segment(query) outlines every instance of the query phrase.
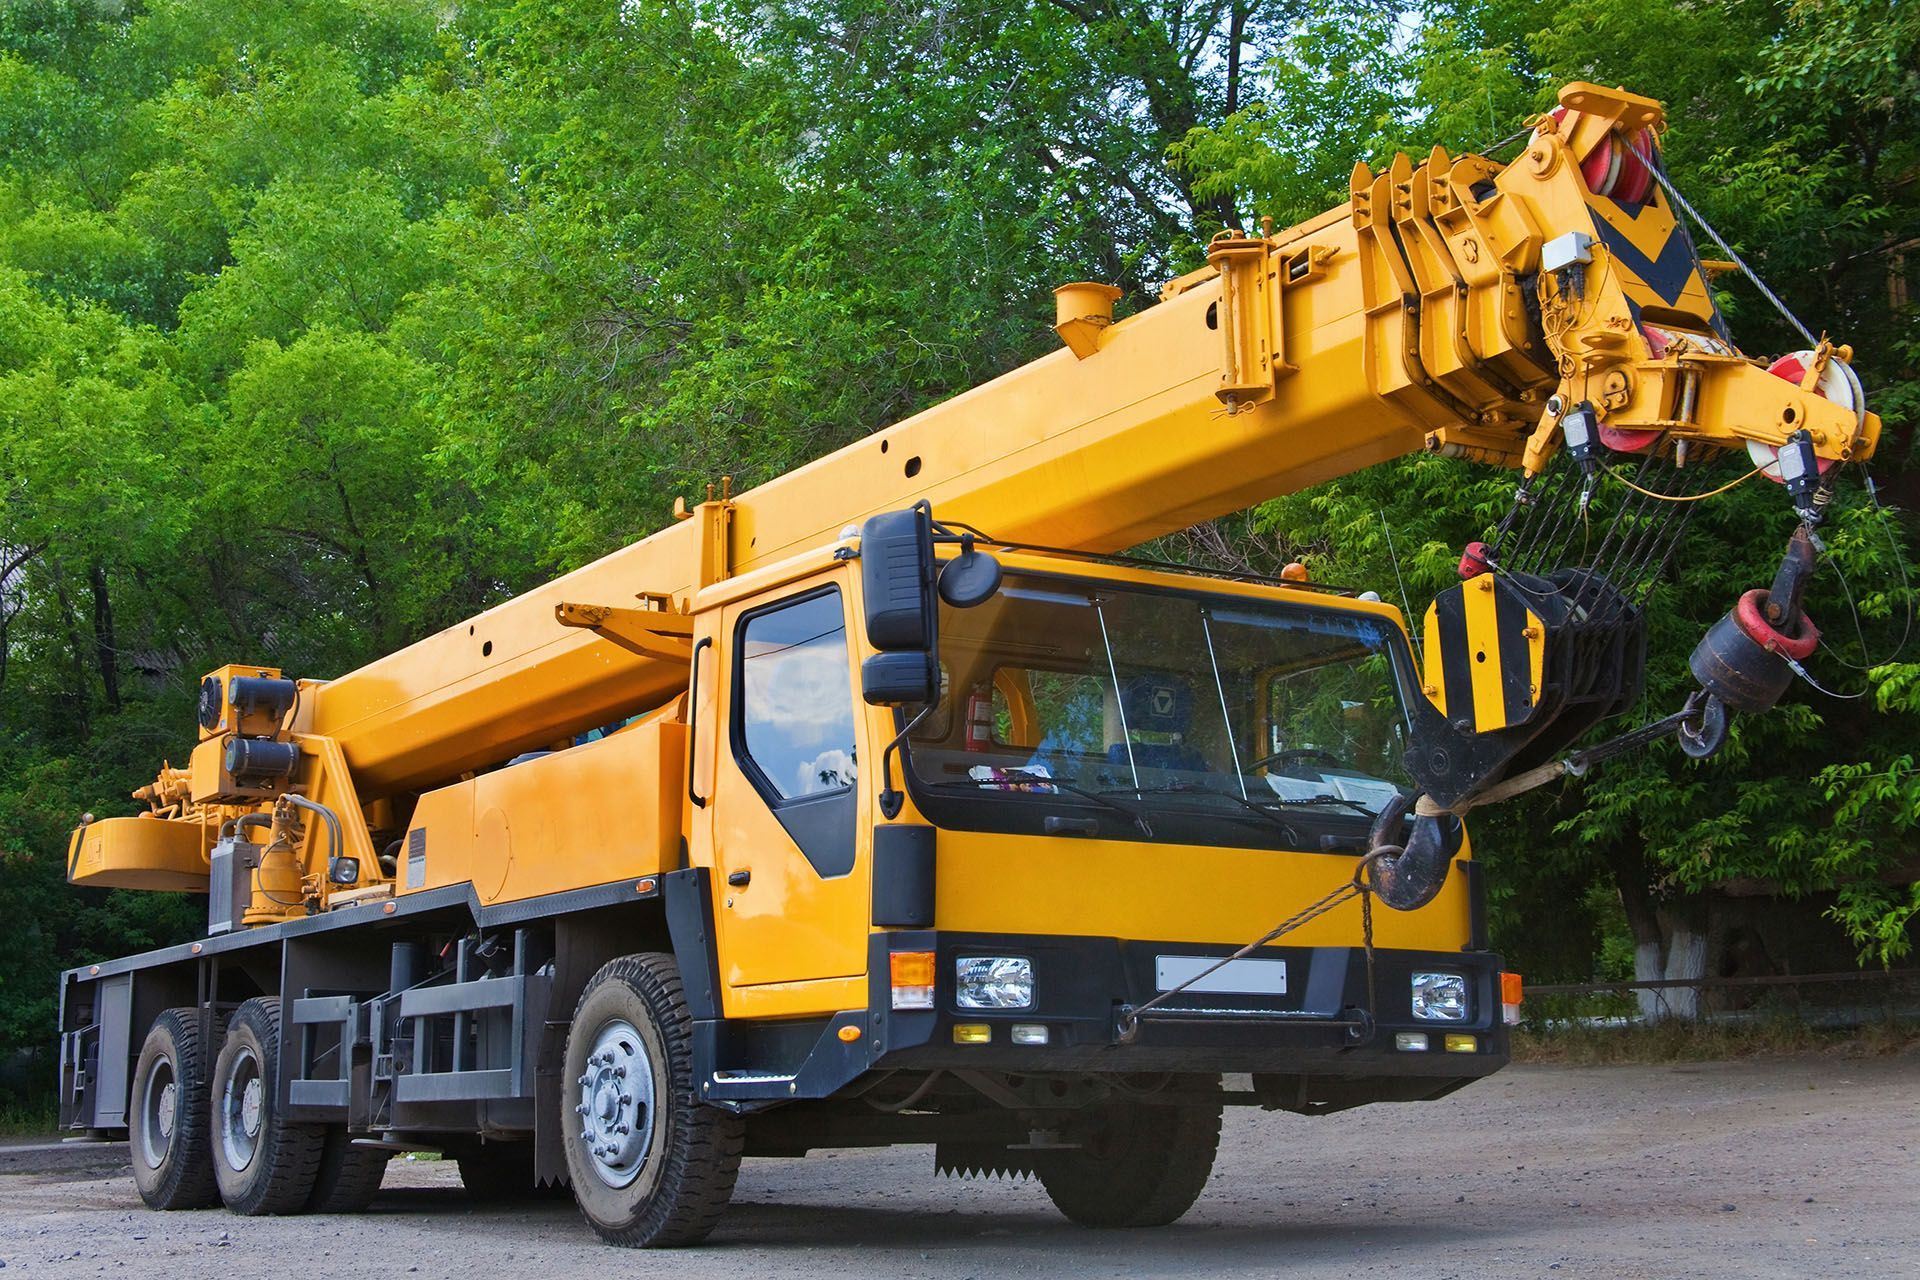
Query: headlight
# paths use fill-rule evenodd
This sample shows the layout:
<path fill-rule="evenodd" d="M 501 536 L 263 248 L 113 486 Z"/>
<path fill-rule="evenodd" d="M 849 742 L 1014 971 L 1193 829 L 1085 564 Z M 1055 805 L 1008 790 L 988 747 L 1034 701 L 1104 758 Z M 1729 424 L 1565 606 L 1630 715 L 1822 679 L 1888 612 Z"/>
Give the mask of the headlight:
<path fill-rule="evenodd" d="M 1442 1022 L 1463 1022 L 1469 1017 L 1467 984 L 1464 975 L 1444 972 L 1417 972 L 1412 977 L 1412 1013 L 1415 1019 Z"/>
<path fill-rule="evenodd" d="M 956 1004 L 963 1009 L 1024 1009 L 1032 1006 L 1034 989 L 1031 961 L 1023 957 L 961 957 L 956 962 Z"/>

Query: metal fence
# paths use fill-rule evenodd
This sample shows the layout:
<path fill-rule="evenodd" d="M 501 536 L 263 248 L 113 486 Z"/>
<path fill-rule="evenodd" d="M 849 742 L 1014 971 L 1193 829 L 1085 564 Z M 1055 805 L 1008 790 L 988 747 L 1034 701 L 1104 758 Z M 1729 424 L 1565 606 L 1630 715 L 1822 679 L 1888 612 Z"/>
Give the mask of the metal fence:
<path fill-rule="evenodd" d="M 1524 1009 L 1529 1021 L 1624 1024 L 1673 1018 L 1736 1022 L 1775 1018 L 1798 1020 L 1812 1026 L 1840 1028 L 1890 1021 L 1920 1021 L 1920 969 L 1551 984 L 1526 983 Z"/>

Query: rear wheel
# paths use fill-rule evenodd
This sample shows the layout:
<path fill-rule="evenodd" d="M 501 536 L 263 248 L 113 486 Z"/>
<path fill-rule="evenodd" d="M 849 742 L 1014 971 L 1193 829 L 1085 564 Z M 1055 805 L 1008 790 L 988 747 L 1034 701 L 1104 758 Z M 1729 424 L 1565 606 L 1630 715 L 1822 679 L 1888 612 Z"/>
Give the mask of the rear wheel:
<path fill-rule="evenodd" d="M 1164 1226 L 1177 1220 L 1193 1206 L 1211 1173 L 1219 1141 L 1221 1111 L 1220 1102 L 1167 1106 L 1129 1099 L 1108 1101 L 1095 1109 L 1083 1145 L 1077 1149 L 1040 1152 L 1034 1169 L 1050 1198 L 1066 1217 L 1083 1226 L 1109 1228 Z"/>
<path fill-rule="evenodd" d="M 280 1000 L 256 997 L 241 1004 L 232 1017 L 213 1075 L 211 1093 L 214 1136 L 214 1170 L 222 1199 L 232 1211 L 246 1215 L 297 1213 L 305 1209 L 313 1193 L 325 1144 L 325 1126 L 287 1123 L 278 1104 L 280 1077 Z"/>
<path fill-rule="evenodd" d="M 135 1071 L 129 1120 L 129 1145 L 135 1184 L 147 1206 L 156 1210 L 204 1209 L 220 1203 L 214 1174 L 208 1092 L 209 1048 L 201 1032 L 201 1015 L 196 1009 L 168 1009 L 158 1016 L 143 1045 Z"/>
<path fill-rule="evenodd" d="M 306 1206 L 308 1213 L 356 1213 L 365 1209 L 380 1189 L 392 1152 L 386 1149 L 355 1145 L 349 1131 L 342 1125 L 326 1126 L 314 1185 Z"/>
<path fill-rule="evenodd" d="M 695 1091 L 690 1019 L 677 966 L 665 954 L 645 954 L 612 960 L 589 982 L 578 1004 L 566 1046 L 562 1132 L 569 1177 L 582 1215 L 606 1241 L 635 1248 L 694 1244 L 710 1233 L 731 1196 L 743 1147 L 742 1117 L 699 1104 Z"/>

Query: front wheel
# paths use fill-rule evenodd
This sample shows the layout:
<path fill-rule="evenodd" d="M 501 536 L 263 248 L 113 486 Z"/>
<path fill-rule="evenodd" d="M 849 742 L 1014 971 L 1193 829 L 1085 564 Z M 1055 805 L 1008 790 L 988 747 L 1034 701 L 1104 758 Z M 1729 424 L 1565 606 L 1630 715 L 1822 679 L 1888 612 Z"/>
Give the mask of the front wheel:
<path fill-rule="evenodd" d="M 566 1045 L 562 1123 L 569 1178 L 581 1213 L 605 1241 L 629 1247 L 665 1247 L 697 1243 L 712 1230 L 731 1196 L 743 1148 L 742 1117 L 699 1104 L 695 1089 L 690 1019 L 678 970 L 670 956 L 655 953 L 623 957 L 609 963 L 589 982 L 577 1006 Z"/>
<path fill-rule="evenodd" d="M 1132 1099 L 1115 1099 L 1094 1107 L 1083 1143 L 1079 1148 L 1038 1153 L 1034 1171 L 1057 1208 L 1071 1221 L 1088 1227 L 1119 1228 L 1165 1226 L 1182 1217 L 1196 1201 L 1213 1169 L 1220 1133 L 1220 1102 L 1160 1106 Z"/>

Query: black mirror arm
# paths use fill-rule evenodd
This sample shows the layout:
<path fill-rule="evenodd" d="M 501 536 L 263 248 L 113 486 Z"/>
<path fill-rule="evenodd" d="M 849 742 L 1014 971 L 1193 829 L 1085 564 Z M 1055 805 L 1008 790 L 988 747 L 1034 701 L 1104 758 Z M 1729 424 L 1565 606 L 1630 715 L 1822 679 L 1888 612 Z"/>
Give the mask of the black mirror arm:
<path fill-rule="evenodd" d="M 904 794 L 893 787 L 892 760 L 910 734 L 933 710 L 938 702 L 928 702 L 888 743 L 882 753 L 882 787 L 878 799 L 882 815 L 890 821 L 898 816 L 904 804 Z"/>

